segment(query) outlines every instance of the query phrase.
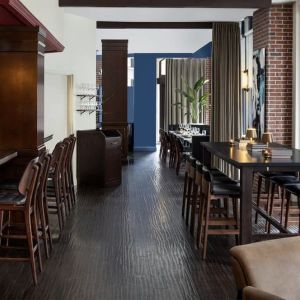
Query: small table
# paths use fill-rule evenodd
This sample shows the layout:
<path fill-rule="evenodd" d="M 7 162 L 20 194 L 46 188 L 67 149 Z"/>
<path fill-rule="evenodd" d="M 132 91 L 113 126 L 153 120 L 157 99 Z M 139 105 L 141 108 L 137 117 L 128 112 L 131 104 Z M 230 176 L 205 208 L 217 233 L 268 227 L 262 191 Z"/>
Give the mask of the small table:
<path fill-rule="evenodd" d="M 300 150 L 293 149 L 293 155 L 291 159 L 275 159 L 265 160 L 261 153 L 256 153 L 252 154 L 245 150 L 240 149 L 235 146 L 230 146 L 228 142 L 211 142 L 207 143 L 201 143 L 205 148 L 209 152 L 217 157 L 234 166 L 240 170 L 240 185 L 241 189 L 240 210 L 240 244 L 252 243 L 252 202 L 253 180 L 253 172 L 272 171 L 278 172 L 287 171 L 300 171 Z M 269 217 L 268 219 L 275 227 L 280 227 L 280 224 L 273 218 Z M 210 165 L 212 161 L 206 161 L 205 164 Z M 262 214 L 264 213 L 256 207 L 259 213 Z M 287 233 L 282 227 L 281 232 Z"/>
<path fill-rule="evenodd" d="M 2 165 L 8 162 L 14 158 L 18 156 L 17 152 L 11 151 L 0 150 L 0 165 Z"/>

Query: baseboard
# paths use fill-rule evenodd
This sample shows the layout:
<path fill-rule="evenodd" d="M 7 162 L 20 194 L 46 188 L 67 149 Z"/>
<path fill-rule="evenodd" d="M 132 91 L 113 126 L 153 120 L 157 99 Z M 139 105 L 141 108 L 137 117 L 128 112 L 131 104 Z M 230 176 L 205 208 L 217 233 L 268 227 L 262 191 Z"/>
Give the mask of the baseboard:
<path fill-rule="evenodd" d="M 137 152 L 154 152 L 158 149 L 155 147 L 134 147 L 134 151 Z"/>

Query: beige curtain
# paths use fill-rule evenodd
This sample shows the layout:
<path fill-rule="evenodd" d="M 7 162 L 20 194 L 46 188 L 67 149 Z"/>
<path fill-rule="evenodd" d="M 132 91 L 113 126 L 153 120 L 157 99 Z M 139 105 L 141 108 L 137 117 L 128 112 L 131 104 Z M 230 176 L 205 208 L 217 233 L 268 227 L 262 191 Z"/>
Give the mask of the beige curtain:
<path fill-rule="evenodd" d="M 232 138 L 240 137 L 241 121 L 241 97 L 240 78 L 241 74 L 240 61 L 240 29 L 238 23 L 215 23 L 213 26 L 213 53 L 212 84 L 212 141 L 227 141 Z"/>
<path fill-rule="evenodd" d="M 241 124 L 241 99 L 240 76 L 241 72 L 240 61 L 240 29 L 238 23 L 215 23 L 213 26 L 213 45 L 212 90 L 212 141 L 229 141 L 240 136 Z M 218 166 L 229 175 L 237 178 L 238 172 L 223 162 L 216 162 Z"/>
<path fill-rule="evenodd" d="M 74 76 L 72 75 L 68 75 L 67 78 L 67 131 L 68 135 L 75 133 L 74 132 L 74 119 L 73 115 L 74 105 Z"/>
<path fill-rule="evenodd" d="M 189 109 L 186 98 L 176 91 L 176 89 L 181 89 L 186 90 L 183 80 L 187 81 L 190 86 L 194 86 L 195 82 L 201 78 L 205 76 L 205 59 L 166 59 L 166 83 L 165 112 L 165 119 L 164 121 L 165 129 L 168 129 L 168 125 L 172 125 L 184 123 L 191 123 L 192 121 L 189 114 Z M 199 122 L 203 122 L 204 119 L 203 112 L 199 116 Z M 175 103 L 182 103 L 182 106 Z"/>

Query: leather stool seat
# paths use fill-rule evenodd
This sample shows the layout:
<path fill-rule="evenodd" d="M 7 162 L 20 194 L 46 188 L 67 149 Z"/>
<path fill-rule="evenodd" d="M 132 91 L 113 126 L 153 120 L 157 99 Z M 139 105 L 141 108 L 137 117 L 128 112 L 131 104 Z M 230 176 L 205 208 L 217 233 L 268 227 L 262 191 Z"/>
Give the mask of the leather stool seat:
<path fill-rule="evenodd" d="M 279 185 L 283 185 L 290 184 L 300 183 L 298 178 L 294 176 L 278 176 L 277 178 L 277 176 L 271 179 L 274 183 L 275 183 Z"/>
<path fill-rule="evenodd" d="M 274 172 L 259 172 L 258 175 L 264 178 L 270 178 L 280 176 L 294 176 L 295 174 L 295 172 L 282 172 L 278 173 Z"/>
<path fill-rule="evenodd" d="M 239 197 L 240 193 L 240 188 L 239 184 L 230 184 L 225 183 L 227 184 L 212 184 L 212 194 L 216 196 L 219 195 L 225 195 L 229 197 Z"/>
<path fill-rule="evenodd" d="M 12 205 L 10 204 L 21 205 L 25 204 L 26 198 L 25 196 L 18 193 L 9 193 L 11 192 L 5 193 L 1 192 L 0 195 L 0 202 L 2 205 L 7 204 Z"/>
<path fill-rule="evenodd" d="M 300 183 L 296 184 L 294 184 L 286 186 L 286 190 L 298 196 L 300 196 Z"/>

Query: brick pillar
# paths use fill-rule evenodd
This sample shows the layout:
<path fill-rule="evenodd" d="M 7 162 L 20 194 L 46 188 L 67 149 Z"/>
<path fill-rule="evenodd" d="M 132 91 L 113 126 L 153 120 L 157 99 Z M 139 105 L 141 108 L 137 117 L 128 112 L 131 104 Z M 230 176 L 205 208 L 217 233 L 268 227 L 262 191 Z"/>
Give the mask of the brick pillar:
<path fill-rule="evenodd" d="M 293 5 L 291 4 L 274 5 L 268 9 L 260 9 L 254 13 L 253 22 L 253 47 L 254 51 L 262 48 L 266 48 L 266 130 L 273 133 L 275 141 L 281 143 L 292 145 L 292 118 L 293 96 Z"/>

